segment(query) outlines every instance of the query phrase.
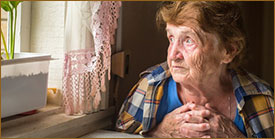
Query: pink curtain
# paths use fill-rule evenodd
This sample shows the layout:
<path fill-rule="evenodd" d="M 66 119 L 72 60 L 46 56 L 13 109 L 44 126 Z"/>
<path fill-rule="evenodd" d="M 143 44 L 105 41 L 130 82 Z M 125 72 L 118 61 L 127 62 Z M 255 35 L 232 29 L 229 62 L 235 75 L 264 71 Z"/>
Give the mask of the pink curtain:
<path fill-rule="evenodd" d="M 68 2 L 67 11 L 65 31 L 65 47 L 66 49 L 64 62 L 63 81 L 63 93 L 65 112 L 67 115 L 89 113 L 98 110 L 101 100 L 102 93 L 106 92 L 105 84 L 106 74 L 110 80 L 111 45 L 114 44 L 114 37 L 117 26 L 117 20 L 119 16 L 119 9 L 121 5 L 121 1 L 86 1 L 82 2 Z"/>

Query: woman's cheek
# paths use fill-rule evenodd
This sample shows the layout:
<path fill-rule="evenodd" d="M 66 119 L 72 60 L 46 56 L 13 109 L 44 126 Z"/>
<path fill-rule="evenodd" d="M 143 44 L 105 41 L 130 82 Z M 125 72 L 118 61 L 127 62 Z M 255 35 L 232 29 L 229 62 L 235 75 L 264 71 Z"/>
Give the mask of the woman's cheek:
<path fill-rule="evenodd" d="M 195 52 L 196 51 L 198 50 L 196 49 L 198 45 L 196 44 L 192 44 L 194 45 L 186 45 L 184 46 L 185 52 L 190 54 Z"/>
<path fill-rule="evenodd" d="M 204 70 L 203 66 L 204 56 L 202 54 L 198 53 L 195 53 L 191 55 L 188 61 L 189 65 L 188 63 L 190 70 L 190 75 L 193 79 L 198 80 L 200 77 L 201 79 L 202 74 Z"/>
<path fill-rule="evenodd" d="M 198 71 L 202 71 L 203 69 L 203 65 L 204 57 L 202 53 L 200 52 L 195 52 L 191 54 L 189 60 L 190 58 L 190 67 L 195 70 Z"/>

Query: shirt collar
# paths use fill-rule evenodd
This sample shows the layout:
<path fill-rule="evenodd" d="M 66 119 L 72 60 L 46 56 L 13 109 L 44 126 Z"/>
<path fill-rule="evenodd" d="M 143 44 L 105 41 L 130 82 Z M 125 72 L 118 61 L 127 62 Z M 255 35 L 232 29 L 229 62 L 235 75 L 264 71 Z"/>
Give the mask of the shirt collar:
<path fill-rule="evenodd" d="M 149 85 L 150 84 L 153 84 L 157 82 L 162 81 L 165 79 L 169 78 L 171 75 L 167 62 L 163 62 L 163 63 L 157 65 L 149 68 L 141 73 L 140 76 L 141 78 L 142 76 L 143 78 L 144 74 L 146 79 L 147 77 Z"/>

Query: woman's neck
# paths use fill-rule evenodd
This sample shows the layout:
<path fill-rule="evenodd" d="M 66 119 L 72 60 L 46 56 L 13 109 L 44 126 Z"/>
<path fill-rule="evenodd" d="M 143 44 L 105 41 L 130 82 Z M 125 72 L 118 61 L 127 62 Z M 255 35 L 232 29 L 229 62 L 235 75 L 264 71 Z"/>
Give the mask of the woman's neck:
<path fill-rule="evenodd" d="M 177 83 L 177 87 L 178 95 L 180 99 L 183 104 L 190 103 L 192 103 L 204 106 L 208 102 L 212 108 L 220 112 L 232 120 L 234 120 L 236 108 L 236 101 L 234 96 L 232 84 L 232 80 L 230 75 L 228 71 L 226 74 L 224 74 L 218 78 L 215 79 L 214 77 L 209 80 L 203 84 L 181 84 Z"/>
<path fill-rule="evenodd" d="M 207 103 L 213 103 L 218 102 L 214 100 L 219 100 L 220 98 L 224 98 L 225 96 L 229 96 L 233 91 L 232 84 L 232 80 L 230 74 L 226 71 L 218 76 L 214 76 L 205 80 L 200 83 L 187 83 L 189 84 L 181 83 L 177 83 L 177 89 L 180 100 L 184 103 L 191 102 L 197 104 L 203 105 Z"/>

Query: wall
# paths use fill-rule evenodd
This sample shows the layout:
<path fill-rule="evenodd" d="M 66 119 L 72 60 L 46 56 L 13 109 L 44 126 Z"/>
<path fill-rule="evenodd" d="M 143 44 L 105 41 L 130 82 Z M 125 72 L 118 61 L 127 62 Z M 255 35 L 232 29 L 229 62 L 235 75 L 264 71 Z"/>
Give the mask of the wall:
<path fill-rule="evenodd" d="M 264 79 L 274 87 L 274 2 L 264 3 L 264 15 L 263 31 L 264 31 L 262 43 L 264 47 L 263 46 L 262 57 L 263 57 L 262 62 L 262 74 L 263 79 Z"/>
<path fill-rule="evenodd" d="M 139 77 L 139 73 L 145 70 L 149 67 L 160 63 L 166 61 L 166 51 L 168 47 L 168 42 L 165 34 L 158 31 L 155 25 L 155 15 L 157 8 L 158 2 L 135 2 L 133 1 L 129 2 L 123 1 L 121 9 L 121 28 L 119 29 L 121 33 L 121 42 L 118 42 L 123 51 L 128 51 L 130 54 L 129 73 L 125 75 L 125 78 L 119 80 L 118 95 L 119 97 L 116 106 L 117 111 L 131 88 L 138 81 Z M 110 92 L 114 92 L 114 86 L 115 80 L 113 77 L 110 86 L 111 89 Z"/>
<path fill-rule="evenodd" d="M 33 1 L 31 7 L 31 18 L 32 16 L 31 25 L 31 38 L 30 42 L 31 48 L 31 52 L 46 53 L 50 54 L 57 60 L 53 60 L 50 62 L 49 73 L 49 78 L 48 87 L 62 88 L 62 80 L 63 60 L 64 54 L 63 50 L 64 36 L 64 32 L 65 2 L 63 1 L 48 2 L 46 1 Z"/>
<path fill-rule="evenodd" d="M 248 40 L 247 47 L 248 49 L 246 57 L 246 61 L 243 66 L 249 71 L 268 82 L 274 87 L 274 2 L 269 2 L 239 2 L 242 9 L 243 17 Z"/>

